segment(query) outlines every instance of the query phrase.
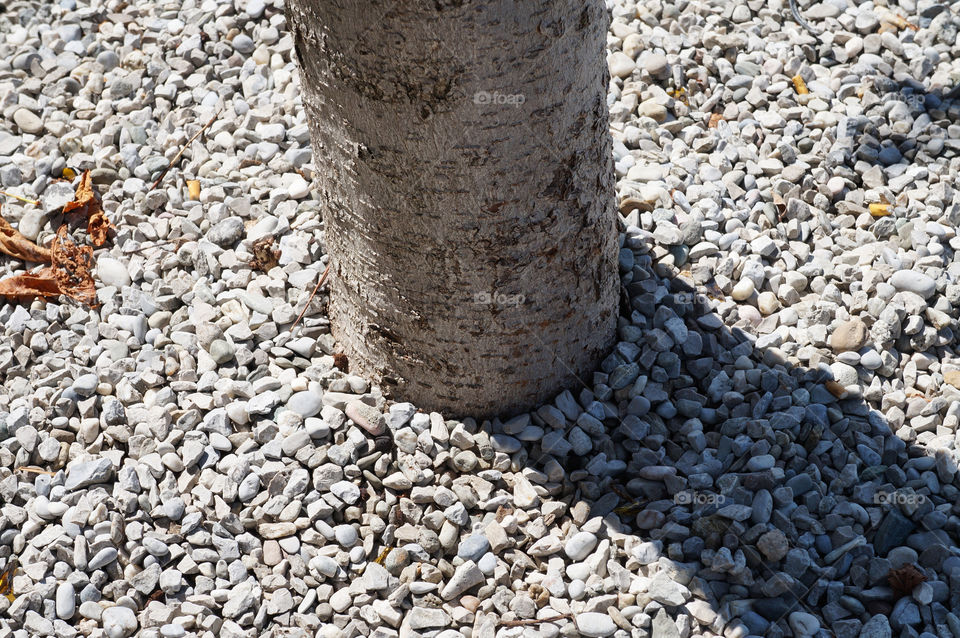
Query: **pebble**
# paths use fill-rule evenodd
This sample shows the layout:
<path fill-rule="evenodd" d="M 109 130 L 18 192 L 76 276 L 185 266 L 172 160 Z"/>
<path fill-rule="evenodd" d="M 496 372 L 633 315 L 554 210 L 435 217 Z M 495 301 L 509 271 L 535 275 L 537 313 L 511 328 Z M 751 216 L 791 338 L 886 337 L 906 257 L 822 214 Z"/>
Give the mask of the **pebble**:
<path fill-rule="evenodd" d="M 584 636 L 600 638 L 613 635 L 619 629 L 612 618 L 607 614 L 595 612 L 585 612 L 578 614 L 575 618 L 575 625 L 580 634 Z"/>
<path fill-rule="evenodd" d="M 596 546 L 598 542 L 596 535 L 590 532 L 582 531 L 573 535 L 564 545 L 564 551 L 571 560 L 578 561 L 584 560 Z"/>
<path fill-rule="evenodd" d="M 127 268 L 118 260 L 108 257 L 100 257 L 97 261 L 96 274 L 97 278 L 104 284 L 120 288 L 130 285 L 131 278 Z"/>
<path fill-rule="evenodd" d="M 43 122 L 38 116 L 29 110 L 24 108 L 19 108 L 13 114 L 13 119 L 20 131 L 30 134 L 39 134 L 43 129 Z"/>
<path fill-rule="evenodd" d="M 915 293 L 926 299 L 932 296 L 936 291 L 936 282 L 932 278 L 925 274 L 916 271 L 908 270 L 901 270 L 894 273 L 890 279 L 890 283 L 897 291 L 907 291 Z"/>

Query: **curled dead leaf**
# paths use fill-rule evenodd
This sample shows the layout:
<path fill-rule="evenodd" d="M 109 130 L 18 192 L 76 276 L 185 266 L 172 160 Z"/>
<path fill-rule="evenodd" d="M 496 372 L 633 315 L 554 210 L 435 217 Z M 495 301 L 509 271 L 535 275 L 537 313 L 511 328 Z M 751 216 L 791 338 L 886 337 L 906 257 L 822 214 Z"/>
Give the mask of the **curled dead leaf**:
<path fill-rule="evenodd" d="M 17 259 L 30 262 L 43 263 L 49 263 L 51 259 L 50 250 L 39 246 L 12 227 L 6 219 L 0 216 L 0 251 Z"/>
<path fill-rule="evenodd" d="M 31 300 L 37 298 L 44 298 L 57 297 L 62 293 L 51 267 L 46 267 L 34 273 L 27 273 L 16 275 L 0 280 L 0 296 L 21 301 Z"/>
<path fill-rule="evenodd" d="M 926 580 L 926 574 L 912 564 L 905 564 L 899 568 L 891 569 L 888 573 L 888 582 L 893 590 L 901 596 L 909 595 L 915 587 Z"/>
<path fill-rule="evenodd" d="M 64 214 L 72 214 L 82 215 L 87 218 L 87 230 L 93 244 L 99 247 L 105 243 L 109 232 L 113 226 L 102 209 L 100 196 L 93 184 L 90 171 L 86 170 L 82 175 L 75 194 L 75 199 L 64 206 L 63 210 Z"/>
<path fill-rule="evenodd" d="M 61 226 L 51 246 L 50 253 L 52 264 L 34 272 L 16 275 L 0 280 L 0 296 L 20 300 L 29 300 L 37 298 L 51 298 L 65 295 L 90 306 L 95 305 L 96 293 L 91 270 L 93 262 L 93 249 L 88 246 L 79 246 L 73 242 L 67 240 L 67 226 Z"/>
<path fill-rule="evenodd" d="M 252 247 L 252 251 L 254 256 L 250 263 L 250 267 L 255 270 L 266 272 L 279 265 L 278 261 L 281 253 L 273 248 L 274 240 L 274 236 L 265 236 L 255 241 Z"/>
<path fill-rule="evenodd" d="M 51 248 L 53 267 L 57 269 L 56 275 L 63 294 L 71 297 L 80 302 L 91 306 L 95 305 L 96 295 L 95 286 L 92 274 L 93 262 L 93 249 L 89 246 L 81 246 L 67 239 L 67 226 L 60 227 Z"/>
<path fill-rule="evenodd" d="M 708 128 L 716 128 L 719 122 L 723 119 L 721 113 L 712 113 L 709 119 Z"/>

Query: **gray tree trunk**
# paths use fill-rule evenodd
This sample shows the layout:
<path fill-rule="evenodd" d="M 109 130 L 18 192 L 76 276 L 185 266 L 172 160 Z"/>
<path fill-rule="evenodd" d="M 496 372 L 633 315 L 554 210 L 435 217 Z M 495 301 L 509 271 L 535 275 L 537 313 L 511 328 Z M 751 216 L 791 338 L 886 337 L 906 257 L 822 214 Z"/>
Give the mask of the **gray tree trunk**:
<path fill-rule="evenodd" d="M 287 0 L 288 21 L 294 36 L 322 203 L 326 247 L 331 259 L 329 312 L 333 333 L 355 368 L 379 383 L 389 396 L 453 415 L 484 416 L 514 412 L 537 405 L 590 372 L 614 342 L 618 301 L 617 240 L 611 148 L 606 101 L 608 78 L 604 52 L 608 16 L 601 0 L 533 0 L 498 2 L 486 0 Z"/>

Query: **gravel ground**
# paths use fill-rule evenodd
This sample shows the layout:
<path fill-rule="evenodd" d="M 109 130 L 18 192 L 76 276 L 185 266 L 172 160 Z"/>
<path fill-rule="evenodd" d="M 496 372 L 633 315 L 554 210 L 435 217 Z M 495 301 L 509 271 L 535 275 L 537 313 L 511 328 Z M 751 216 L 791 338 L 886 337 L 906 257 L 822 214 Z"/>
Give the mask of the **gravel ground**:
<path fill-rule="evenodd" d="M 11 1 L 0 16 L 0 182 L 5 190 L 43 200 L 39 207 L 8 199 L 2 213 L 26 236 L 44 243 L 54 235 L 74 185 L 58 180 L 65 166 L 90 168 L 117 236 L 96 253 L 97 309 L 55 301 L 0 305 L 0 564 L 14 565 L 11 596 L 0 598 L 0 636 L 270 636 L 487 638 L 513 636 L 926 638 L 960 636 L 960 490 L 957 481 L 960 364 L 955 335 L 960 294 L 958 165 L 960 108 L 949 92 L 960 78 L 957 13 L 948 5 L 903 0 L 897 5 L 829 0 L 800 8 L 818 36 L 795 22 L 785 2 L 611 2 L 609 102 L 623 227 L 620 260 L 624 297 L 617 347 L 593 376 L 548 404 L 504 422 L 454 421 L 405 403 L 391 404 L 336 357 L 319 293 L 301 327 L 290 330 L 325 267 L 322 226 L 309 187 L 312 157 L 281 5 L 260 0 L 75 4 Z M 148 187 L 180 149 L 220 109 L 224 109 L 157 190 Z M 22 273 L 25 264 L 3 257 L 0 273 Z M 199 181 L 199 199 L 189 198 L 187 180 Z M 277 254 L 254 248 L 275 237 Z"/>

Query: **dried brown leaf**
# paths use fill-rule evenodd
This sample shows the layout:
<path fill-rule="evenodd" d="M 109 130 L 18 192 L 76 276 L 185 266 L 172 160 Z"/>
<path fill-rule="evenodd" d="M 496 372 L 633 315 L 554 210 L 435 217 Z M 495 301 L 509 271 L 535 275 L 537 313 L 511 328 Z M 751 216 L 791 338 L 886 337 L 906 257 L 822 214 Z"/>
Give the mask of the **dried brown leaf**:
<path fill-rule="evenodd" d="M 91 271 L 93 252 L 92 248 L 88 246 L 81 247 L 66 239 L 67 227 L 62 225 L 55 238 L 50 251 L 52 265 L 33 272 L 17 275 L 0 280 L 0 296 L 21 300 L 31 300 L 37 298 L 51 298 L 65 295 L 87 305 L 95 305 L 95 287 Z"/>
<path fill-rule="evenodd" d="M 51 259 L 50 250 L 39 246 L 24 236 L 17 230 L 12 227 L 7 220 L 0 216 L 0 251 L 15 258 L 25 261 L 40 263 L 49 263 Z"/>
<path fill-rule="evenodd" d="M 93 260 L 93 249 L 89 246 L 79 246 L 72 241 L 67 241 L 67 226 L 60 227 L 51 249 L 53 265 L 56 270 L 56 276 L 62 293 L 80 302 L 91 306 L 95 305 L 96 293 L 92 274 Z"/>
<path fill-rule="evenodd" d="M 35 299 L 39 297 L 43 298 L 56 297 L 60 295 L 61 291 L 52 267 L 46 267 L 34 273 L 27 273 L 16 275 L 0 280 L 0 296 L 23 301 Z"/>
<path fill-rule="evenodd" d="M 250 263 L 250 267 L 255 270 L 259 270 L 263 272 L 268 272 L 273 268 L 279 265 L 278 261 L 281 253 L 273 248 L 274 240 L 274 236 L 266 236 L 255 241 L 252 247 L 252 251 L 254 256 Z"/>
<path fill-rule="evenodd" d="M 922 571 L 912 564 L 905 564 L 899 568 L 891 569 L 888 574 L 888 581 L 892 589 L 902 596 L 909 595 L 915 587 L 926 580 L 926 576 Z"/>
<path fill-rule="evenodd" d="M 113 226 L 102 210 L 100 196 L 92 182 L 90 171 L 86 170 L 82 175 L 75 194 L 75 199 L 64 206 L 63 210 L 64 214 L 72 214 L 82 215 L 87 218 L 87 230 L 93 244 L 99 247 L 105 243 L 109 232 Z"/>

